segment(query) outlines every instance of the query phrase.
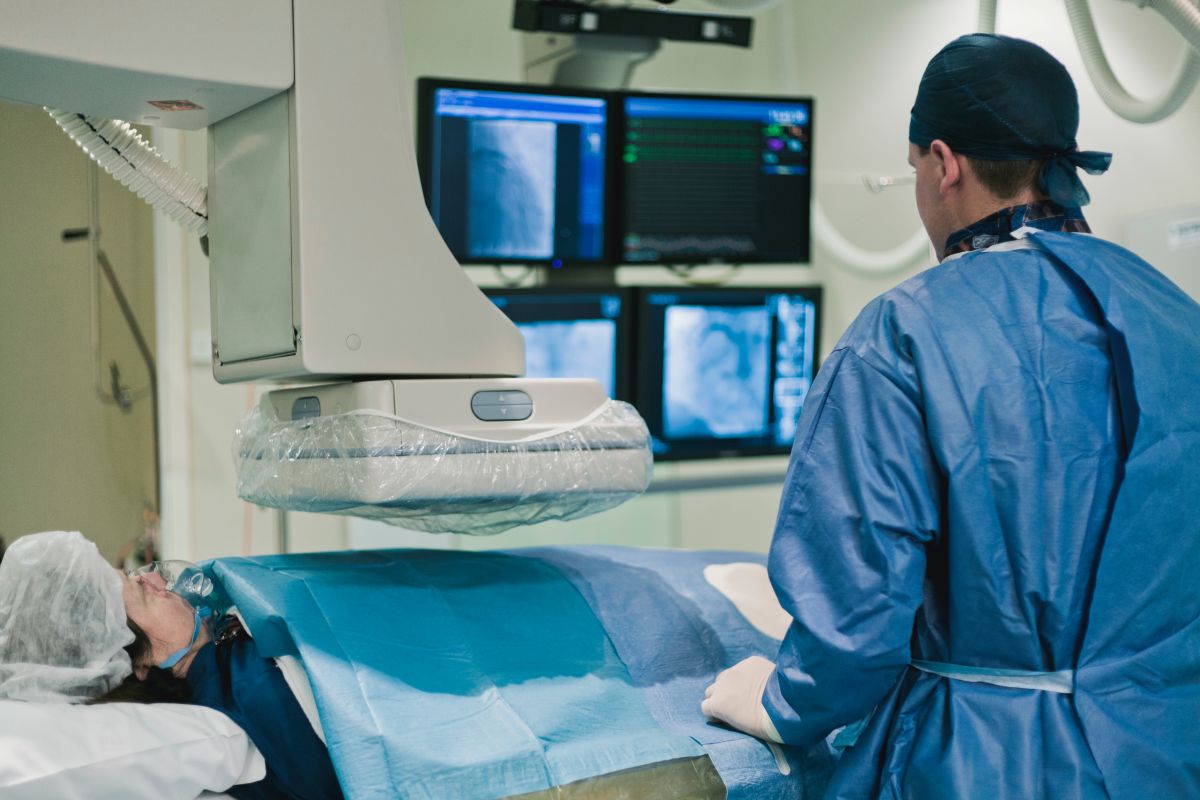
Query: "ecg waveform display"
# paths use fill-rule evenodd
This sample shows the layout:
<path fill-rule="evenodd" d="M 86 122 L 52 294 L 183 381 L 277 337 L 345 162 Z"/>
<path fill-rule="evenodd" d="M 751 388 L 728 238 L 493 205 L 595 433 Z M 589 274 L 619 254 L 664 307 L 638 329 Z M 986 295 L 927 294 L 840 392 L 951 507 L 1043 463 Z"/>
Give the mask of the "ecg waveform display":
<path fill-rule="evenodd" d="M 748 257 L 755 252 L 755 245 L 752 237 L 748 235 L 741 236 L 725 235 L 708 237 L 685 235 L 681 236 L 651 235 L 644 236 L 630 235 L 626 240 L 627 246 L 637 248 L 643 252 L 654 252 L 666 257 L 697 252 L 720 252 Z"/>
<path fill-rule="evenodd" d="M 806 261 L 808 257 L 811 145 L 810 101 L 648 96 L 626 96 L 621 158 L 623 185 L 623 258 L 627 263 L 784 262 Z"/>

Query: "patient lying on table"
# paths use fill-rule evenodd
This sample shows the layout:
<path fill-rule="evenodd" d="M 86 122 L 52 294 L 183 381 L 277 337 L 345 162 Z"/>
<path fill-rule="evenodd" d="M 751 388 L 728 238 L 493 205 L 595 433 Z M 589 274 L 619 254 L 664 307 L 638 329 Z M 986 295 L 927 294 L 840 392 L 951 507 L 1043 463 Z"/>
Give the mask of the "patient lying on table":
<path fill-rule="evenodd" d="M 182 595 L 168 590 L 166 580 L 156 571 L 130 577 L 108 566 L 93 545 L 77 533 L 51 532 L 24 537 L 11 547 L 0 569 L 0 699 L 60 702 L 188 702 L 222 711 L 245 730 L 266 759 L 267 771 L 264 780 L 229 789 L 235 798 L 338 798 L 342 796 L 328 751 L 315 733 L 273 660 L 259 656 L 254 642 L 234 618 L 199 601 L 195 607 Z"/>
<path fill-rule="evenodd" d="M 533 548 L 489 553 L 394 550 L 220 559 L 177 575 L 119 574 L 79 534 L 53 533 L 25 537 L 0 564 L 0 700 L 27 699 L 30 710 L 103 700 L 183 700 L 208 707 L 99 705 L 80 712 L 190 710 L 241 725 L 226 779 L 203 784 L 237 796 L 437 798 L 538 800 L 606 796 L 748 800 L 793 800 L 821 796 L 836 753 L 822 745 L 805 751 L 773 746 L 706 720 L 696 700 L 720 671 L 750 656 L 772 654 L 789 623 L 772 594 L 761 554 L 667 551 L 612 547 Z M 4 795 L 4 748 L 24 748 L 21 730 L 0 724 L 0 795 Z M 244 765 L 247 733 L 267 760 L 266 780 L 256 752 L 253 773 Z M 86 791 L 16 795 L 23 798 L 91 795 Z M 756 578 L 758 589 L 726 585 L 739 576 Z M 237 621 L 224 616 L 236 602 Z"/>

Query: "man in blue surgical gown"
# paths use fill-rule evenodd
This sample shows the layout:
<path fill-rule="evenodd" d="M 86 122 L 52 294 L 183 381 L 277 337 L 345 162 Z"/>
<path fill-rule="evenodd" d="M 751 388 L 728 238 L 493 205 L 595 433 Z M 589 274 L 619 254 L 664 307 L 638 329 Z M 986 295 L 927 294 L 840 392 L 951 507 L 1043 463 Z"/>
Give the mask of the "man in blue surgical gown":
<path fill-rule="evenodd" d="M 1200 798 L 1200 514 L 1193 505 L 1200 490 L 1200 307 L 1133 254 L 1089 234 L 1080 209 L 1089 199 L 1075 171 L 1103 172 L 1111 156 L 1077 149 L 1078 103 L 1064 67 L 1034 44 L 1006 37 L 971 35 L 953 41 L 930 62 L 919 87 L 909 134 L 918 210 L 943 263 L 873 300 L 853 323 L 825 363 L 804 407 L 768 565 L 780 602 L 795 619 L 775 662 L 747 660 L 720 674 L 702 705 L 710 716 L 764 738 L 808 746 L 846 725 L 836 743 L 846 744 L 826 796 L 838 798 Z"/>

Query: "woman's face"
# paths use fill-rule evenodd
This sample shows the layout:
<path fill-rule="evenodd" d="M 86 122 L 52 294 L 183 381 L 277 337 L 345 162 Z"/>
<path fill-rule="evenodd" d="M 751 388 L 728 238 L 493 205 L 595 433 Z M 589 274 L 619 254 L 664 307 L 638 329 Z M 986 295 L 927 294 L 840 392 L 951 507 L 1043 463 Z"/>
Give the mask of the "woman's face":
<path fill-rule="evenodd" d="M 146 663 L 133 663 L 134 673 L 140 679 L 144 679 L 148 669 L 162 662 L 175 652 L 191 643 L 195 622 L 194 609 L 185 599 L 167 590 L 165 582 L 159 573 L 151 573 L 130 577 L 121 572 L 124 604 L 128 618 L 144 631 L 152 644 L 149 655 L 140 659 Z"/>

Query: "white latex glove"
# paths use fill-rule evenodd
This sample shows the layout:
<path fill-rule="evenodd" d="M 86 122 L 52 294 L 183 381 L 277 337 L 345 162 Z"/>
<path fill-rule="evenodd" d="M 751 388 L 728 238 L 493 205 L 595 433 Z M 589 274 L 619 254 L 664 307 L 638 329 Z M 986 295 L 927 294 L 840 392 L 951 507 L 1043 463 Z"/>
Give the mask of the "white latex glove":
<path fill-rule="evenodd" d="M 782 743 L 782 739 L 761 702 L 767 681 L 775 671 L 774 663 L 760 656 L 753 656 L 718 674 L 714 683 L 707 688 L 701 707 L 702 712 L 709 718 L 723 722 L 737 729 L 761 739 Z"/>

